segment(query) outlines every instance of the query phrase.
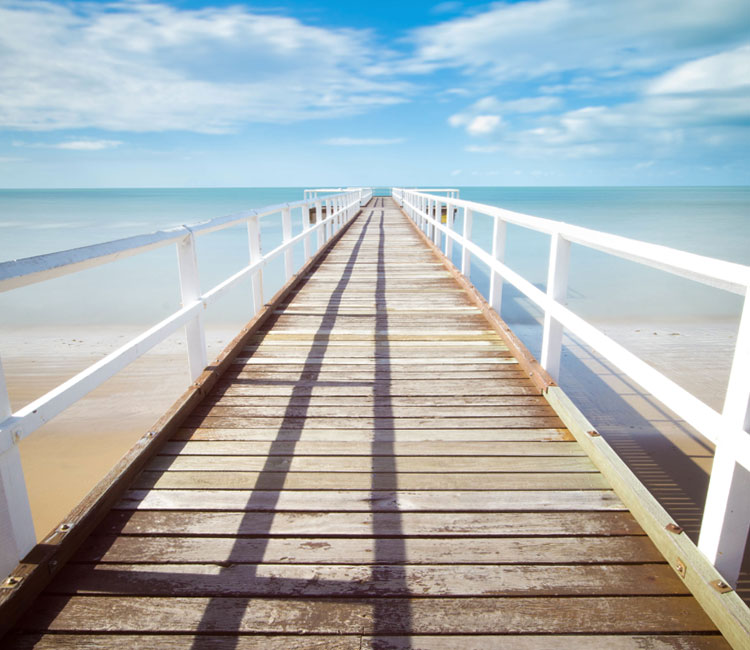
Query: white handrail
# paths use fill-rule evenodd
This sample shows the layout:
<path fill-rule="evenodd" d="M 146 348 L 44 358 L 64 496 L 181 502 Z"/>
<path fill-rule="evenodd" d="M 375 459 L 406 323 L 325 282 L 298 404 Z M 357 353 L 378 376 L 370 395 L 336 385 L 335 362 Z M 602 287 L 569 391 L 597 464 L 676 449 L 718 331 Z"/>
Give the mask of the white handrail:
<path fill-rule="evenodd" d="M 661 246 L 473 202 L 394 187 L 392 194 L 418 226 L 439 246 L 444 235 L 446 256 L 450 259 L 453 241 L 462 247 L 462 273 L 469 275 L 471 255 L 489 266 L 491 281 L 490 304 L 500 314 L 501 278 L 513 285 L 544 311 L 544 321 L 541 363 L 554 379 L 558 379 L 563 327 L 594 349 L 716 445 L 716 449 L 698 546 L 730 583 L 736 584 L 750 527 L 750 434 L 750 267 Z M 745 296 L 744 306 L 723 411 L 719 413 L 564 306 L 571 242 Z M 551 243 L 546 294 L 502 262 L 506 222 L 550 235 Z M 471 225 L 474 212 L 484 214 L 494 219 L 492 254 L 471 241 Z M 461 235 L 453 229 L 453 217 L 459 208 L 464 211 L 464 230 Z M 449 216 L 444 226 L 439 216 L 443 202 Z"/>
<path fill-rule="evenodd" d="M 261 270 L 276 257 L 284 254 L 286 280 L 299 269 L 293 267 L 292 248 L 300 242 L 304 244 L 304 265 L 311 256 L 313 247 L 320 248 L 339 229 L 353 217 L 372 194 L 371 188 L 350 188 L 325 198 L 329 207 L 323 220 L 320 201 L 315 198 L 252 210 L 206 221 L 189 227 L 185 226 L 49 254 L 0 263 L 0 292 L 36 283 L 138 254 L 173 243 L 177 245 L 183 306 L 165 319 L 65 382 L 15 412 L 11 411 L 4 375 L 0 363 L 0 575 L 10 570 L 32 548 L 36 541 L 17 443 L 130 364 L 185 325 L 191 381 L 197 378 L 207 365 L 202 320 L 204 309 L 248 275 L 252 277 L 254 312 L 259 312 L 262 306 Z M 195 244 L 195 237 L 247 222 L 251 263 L 204 293 L 200 291 Z M 283 243 L 264 255 L 261 251 L 259 218 L 281 213 L 283 224 Z M 304 230 L 295 236 L 291 236 L 291 209 L 301 208 Z M 310 208 L 316 208 L 314 225 L 309 223 Z"/>

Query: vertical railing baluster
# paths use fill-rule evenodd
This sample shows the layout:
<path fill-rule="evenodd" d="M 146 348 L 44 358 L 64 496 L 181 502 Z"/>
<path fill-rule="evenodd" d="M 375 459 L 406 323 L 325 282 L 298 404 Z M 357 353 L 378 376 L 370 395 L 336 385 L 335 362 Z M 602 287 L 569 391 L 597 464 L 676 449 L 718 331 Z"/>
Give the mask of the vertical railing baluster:
<path fill-rule="evenodd" d="M 11 446 L 0 454 L 0 581 L 4 580 L 21 560 L 35 545 L 36 537 L 17 439 L 11 431 L 13 438 Z M 0 422 L 11 416 L 12 411 L 1 361 L 0 363 Z"/>
<path fill-rule="evenodd" d="M 195 234 L 186 227 L 190 233 L 177 244 L 181 296 L 183 307 L 201 298 L 200 281 L 198 267 Z M 202 309 L 194 318 L 185 325 L 185 332 L 187 345 L 189 372 L 193 381 L 200 375 L 208 364 L 203 315 Z"/>
<path fill-rule="evenodd" d="M 315 225 L 321 224 L 322 219 L 322 201 L 317 200 L 315 204 Z M 320 250 L 324 244 L 324 234 L 323 228 L 319 227 L 317 229 L 317 246 L 316 250 Z"/>
<path fill-rule="evenodd" d="M 503 262 L 504 258 L 506 235 L 506 222 L 499 217 L 494 216 L 492 247 L 492 255 L 494 259 Z M 490 283 L 489 302 L 492 308 L 499 314 L 501 313 L 502 291 L 502 276 L 495 271 L 490 270 Z"/>
<path fill-rule="evenodd" d="M 750 527 L 750 507 L 747 502 L 750 491 L 750 472 L 737 462 L 735 436 L 750 436 L 750 287 L 747 288 L 722 415 L 727 425 L 718 435 L 698 544 L 699 548 L 716 567 L 726 581 L 735 586 L 740 572 Z"/>
<path fill-rule="evenodd" d="M 551 238 L 547 283 L 547 294 L 550 299 L 564 304 L 567 295 L 568 275 L 570 252 L 570 242 L 556 231 Z M 545 310 L 541 358 L 540 362 L 542 366 L 556 382 L 559 378 L 563 328 L 561 324 L 551 316 L 549 310 Z"/>
<path fill-rule="evenodd" d="M 287 243 L 292 237 L 292 231 L 291 210 L 288 206 L 282 209 L 282 233 L 283 243 Z M 293 251 L 291 247 L 287 247 L 284 251 L 285 273 L 285 278 L 287 282 L 290 279 L 294 273 L 293 258 Z"/>
<path fill-rule="evenodd" d="M 461 272 L 468 280 L 470 277 L 470 272 L 471 258 L 470 253 L 466 245 L 466 243 L 470 242 L 472 231 L 473 214 L 472 210 L 468 208 L 464 208 L 463 239 L 462 261 Z"/>
<path fill-rule="evenodd" d="M 446 227 L 449 231 L 446 233 L 445 246 L 445 254 L 448 259 L 452 261 L 452 253 L 453 241 L 450 234 L 453 230 L 454 221 L 453 220 L 453 213 L 451 209 L 446 204 Z"/>
<path fill-rule="evenodd" d="M 305 234 L 303 241 L 305 263 L 310 259 L 311 253 L 311 237 L 309 232 L 310 228 L 310 215 L 309 204 L 305 203 L 302 207 L 301 211 L 302 217 L 302 223 L 303 231 Z"/>
<path fill-rule="evenodd" d="M 249 217 L 247 226 L 250 258 L 250 262 L 254 263 L 262 259 L 261 234 L 258 215 Z M 252 274 L 252 293 L 254 314 L 259 313 L 263 305 L 263 288 L 262 284 L 263 273 L 261 268 Z"/>
<path fill-rule="evenodd" d="M 435 199 L 435 207 L 434 211 L 435 223 L 433 234 L 433 242 L 439 249 L 441 244 L 441 232 L 439 226 L 442 221 L 442 201 Z"/>

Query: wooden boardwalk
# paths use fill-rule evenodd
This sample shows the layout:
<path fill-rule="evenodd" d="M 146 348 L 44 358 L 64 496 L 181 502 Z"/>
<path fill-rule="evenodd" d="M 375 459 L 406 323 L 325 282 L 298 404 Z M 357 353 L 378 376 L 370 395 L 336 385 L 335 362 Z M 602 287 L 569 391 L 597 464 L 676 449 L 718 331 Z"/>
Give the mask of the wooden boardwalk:
<path fill-rule="evenodd" d="M 8 648 L 178 648 L 475 649 L 642 648 L 721 649 L 730 647 L 580 447 L 477 306 L 434 255 L 390 198 L 374 198 L 331 250 L 256 334 L 209 394 L 198 405 L 4 641 Z"/>

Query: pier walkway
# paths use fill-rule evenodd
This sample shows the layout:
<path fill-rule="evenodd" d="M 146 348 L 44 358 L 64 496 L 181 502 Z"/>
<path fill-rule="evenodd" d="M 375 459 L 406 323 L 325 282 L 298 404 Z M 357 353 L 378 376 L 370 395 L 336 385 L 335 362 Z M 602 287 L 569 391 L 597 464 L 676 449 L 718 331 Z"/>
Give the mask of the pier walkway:
<path fill-rule="evenodd" d="M 545 376 L 448 268 L 391 198 L 374 197 L 265 318 L 247 332 L 237 355 L 224 361 L 224 373 L 205 390 L 159 450 L 3 641 L 6 648 L 176 648 L 475 649 L 642 648 L 721 649 L 730 647 L 672 567 L 666 561 L 544 396 Z"/>

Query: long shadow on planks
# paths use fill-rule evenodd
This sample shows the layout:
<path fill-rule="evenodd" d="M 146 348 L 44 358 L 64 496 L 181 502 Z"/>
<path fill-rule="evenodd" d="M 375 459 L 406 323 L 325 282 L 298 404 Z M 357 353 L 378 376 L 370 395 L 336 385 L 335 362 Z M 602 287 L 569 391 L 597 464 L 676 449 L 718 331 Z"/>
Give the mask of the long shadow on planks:
<path fill-rule="evenodd" d="M 254 535 L 259 537 L 260 542 L 253 550 L 252 557 L 248 557 L 246 550 L 236 543 L 229 555 L 228 563 L 249 563 L 250 571 L 247 577 L 249 581 L 257 582 L 257 569 L 263 560 L 271 531 L 277 503 L 287 478 L 288 469 L 280 471 L 274 455 L 283 448 L 284 453 L 293 455 L 295 446 L 301 436 L 304 425 L 304 415 L 310 404 L 312 393 L 295 386 L 276 439 L 272 443 L 265 462 L 245 508 L 246 515 L 243 524 L 252 524 Z M 314 383 L 323 369 L 317 358 L 320 353 L 320 346 L 324 352 L 328 348 L 329 336 L 323 333 L 333 328 L 341 305 L 343 290 L 350 280 L 358 254 L 368 230 L 373 215 L 371 211 L 354 246 L 341 278 L 330 297 L 318 332 L 313 338 L 301 375 Z M 223 597 L 213 597 L 207 605 L 198 628 L 198 633 L 215 631 L 217 621 L 221 621 L 222 629 L 241 630 L 243 608 L 228 610 Z M 213 640 L 197 636 L 192 645 L 193 650 L 210 650 Z M 235 620 L 226 620 L 234 614 Z M 236 647 L 237 637 L 231 647 Z"/>

